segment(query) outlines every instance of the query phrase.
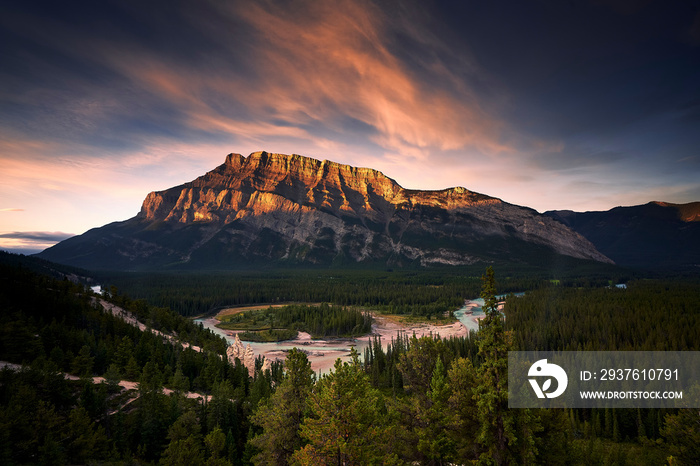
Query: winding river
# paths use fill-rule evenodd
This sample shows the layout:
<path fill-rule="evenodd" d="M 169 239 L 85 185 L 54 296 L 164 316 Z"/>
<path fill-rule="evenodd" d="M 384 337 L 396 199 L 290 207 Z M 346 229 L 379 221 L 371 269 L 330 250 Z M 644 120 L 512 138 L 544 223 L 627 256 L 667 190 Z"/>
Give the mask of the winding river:
<path fill-rule="evenodd" d="M 350 359 L 350 351 L 353 346 L 362 357 L 372 335 L 368 335 L 354 339 L 334 340 L 314 340 L 307 334 L 300 333 L 300 337 L 296 339 L 278 342 L 255 342 L 241 341 L 245 345 L 250 345 L 256 356 L 261 354 L 272 360 L 285 359 L 287 351 L 293 348 L 299 348 L 306 351 L 314 371 L 325 372 L 332 368 L 336 358 L 346 361 Z M 403 333 L 420 335 L 432 334 L 441 334 L 444 338 L 453 335 L 467 336 L 470 331 L 478 331 L 478 319 L 484 316 L 482 308 L 484 304 L 483 299 L 478 298 L 471 300 L 467 300 L 463 306 L 454 313 L 458 322 L 453 324 L 439 327 L 429 325 L 405 326 L 384 322 L 380 316 L 376 318 L 372 328 L 374 335 L 380 335 L 385 349 L 392 339 Z M 203 318 L 194 320 L 217 334 L 223 336 L 231 345 L 235 340 L 234 332 L 222 330 L 216 327 L 218 321 L 213 318 Z"/>

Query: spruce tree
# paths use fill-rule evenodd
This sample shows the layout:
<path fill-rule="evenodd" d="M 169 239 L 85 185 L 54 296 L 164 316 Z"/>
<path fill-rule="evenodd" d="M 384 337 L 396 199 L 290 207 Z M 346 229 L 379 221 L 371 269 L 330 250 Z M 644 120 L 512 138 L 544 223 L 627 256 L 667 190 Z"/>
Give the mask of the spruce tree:
<path fill-rule="evenodd" d="M 680 460 L 680 464 L 700 464 L 700 409 L 694 408 L 679 409 L 676 414 L 667 414 L 664 419 L 664 423 L 661 429 L 661 433 L 669 444 L 671 453 Z M 691 399 L 700 397 L 700 386 L 696 385 L 689 390 Z"/>
<path fill-rule="evenodd" d="M 286 465 L 293 452 L 304 444 L 300 436 L 299 431 L 306 409 L 306 401 L 312 389 L 315 376 L 306 354 L 294 347 L 288 354 L 285 363 L 286 370 L 283 381 L 269 399 L 262 403 L 252 418 L 252 423 L 262 427 L 264 432 L 250 440 L 251 444 L 261 452 L 252 458 L 253 463 L 257 465 Z"/>
<path fill-rule="evenodd" d="M 480 425 L 477 436 L 477 441 L 484 449 L 479 458 L 480 463 L 501 465 L 516 464 L 531 464 L 534 460 L 535 449 L 531 426 L 537 422 L 530 418 L 529 409 L 519 413 L 508 409 L 508 388 L 507 384 L 508 366 L 508 352 L 513 346 L 511 333 L 504 330 L 503 318 L 499 310 L 496 296 L 495 275 L 492 268 L 488 267 L 482 279 L 481 297 L 484 301 L 483 309 L 485 316 L 481 321 L 478 336 L 479 357 L 483 360 L 477 370 L 477 383 L 474 393 Z M 519 440 L 516 434 L 517 430 L 522 434 Z"/>
<path fill-rule="evenodd" d="M 450 395 L 448 402 L 448 409 L 452 413 L 451 424 L 448 429 L 455 441 L 456 456 L 459 461 L 467 464 L 478 458 L 480 449 L 476 441 L 477 433 L 480 425 L 476 407 L 473 401 L 474 388 L 476 384 L 476 372 L 470 360 L 465 358 L 459 358 L 453 363 L 448 372 L 448 379 Z"/>
<path fill-rule="evenodd" d="M 310 415 L 304 419 L 301 428 L 302 436 L 310 442 L 304 447 L 293 455 L 292 464 L 312 465 L 321 464 L 358 465 L 380 464 L 392 458 L 388 451 L 389 446 L 382 398 L 377 390 L 371 387 L 368 376 L 363 372 L 357 353 L 352 349 L 352 363 L 342 363 L 340 359 L 336 360 L 334 370 L 318 382 L 308 400 Z"/>
<path fill-rule="evenodd" d="M 192 411 L 187 411 L 177 419 L 169 429 L 167 437 L 170 441 L 160 460 L 160 464 L 166 466 L 195 466 L 203 464 L 204 456 L 202 449 L 202 437 L 200 433 L 200 426 L 195 413 Z"/>
<path fill-rule="evenodd" d="M 436 362 L 427 397 L 427 402 L 423 407 L 422 411 L 417 414 L 428 422 L 418 428 L 418 449 L 426 458 L 425 464 L 438 465 L 450 464 L 450 459 L 454 458 L 456 443 L 450 428 L 455 424 L 455 413 L 447 409 L 450 395 L 450 388 L 448 384 L 446 369 L 439 357 Z"/>

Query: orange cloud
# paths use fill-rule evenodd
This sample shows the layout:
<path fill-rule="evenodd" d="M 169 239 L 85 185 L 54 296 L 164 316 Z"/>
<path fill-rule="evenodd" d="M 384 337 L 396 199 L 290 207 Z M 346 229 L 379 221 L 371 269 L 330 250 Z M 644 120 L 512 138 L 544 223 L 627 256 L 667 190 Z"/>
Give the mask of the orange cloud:
<path fill-rule="evenodd" d="M 380 135 L 374 137 L 375 142 L 388 149 L 401 149 L 407 146 L 448 150 L 472 146 L 486 152 L 510 150 L 499 141 L 500 122 L 487 114 L 467 92 L 458 96 L 432 86 L 424 86 L 387 47 L 389 20 L 382 11 L 367 2 L 302 2 L 295 4 L 305 15 L 289 15 L 287 11 L 258 4 L 235 9 L 232 13 L 247 20 L 264 39 L 256 50 L 256 61 L 264 85 L 244 93 L 252 100 L 277 109 L 280 117 L 292 119 L 301 114 L 308 114 L 317 121 L 332 121 L 335 112 L 342 112 L 377 129 Z"/>
<path fill-rule="evenodd" d="M 319 147 L 332 145 L 306 126 L 321 125 L 340 134 L 348 134 L 347 122 L 354 120 L 374 129 L 367 137 L 387 151 L 411 154 L 422 158 L 431 151 L 468 149 L 490 155 L 513 151 L 512 147 L 502 141 L 503 123 L 483 109 L 470 92 L 443 63 L 432 64 L 432 71 L 454 84 L 449 90 L 425 83 L 403 62 L 394 55 L 389 46 L 390 17 L 369 3 L 358 1 L 319 2 L 305 1 L 282 7 L 259 2 L 221 6 L 223 15 L 245 23 L 254 31 L 248 38 L 248 46 L 243 53 L 226 31 L 215 30 L 207 32 L 217 37 L 229 54 L 245 63 L 245 72 L 238 72 L 235 64 L 208 63 L 201 68 L 166 61 L 145 51 L 129 53 L 102 53 L 122 74 L 139 83 L 150 92 L 172 103 L 186 115 L 186 124 L 193 129 L 222 132 L 247 137 L 282 137 L 317 141 Z M 413 25 L 402 32 L 416 36 L 421 32 Z M 242 104 L 246 112 L 229 111 L 228 107 Z"/>

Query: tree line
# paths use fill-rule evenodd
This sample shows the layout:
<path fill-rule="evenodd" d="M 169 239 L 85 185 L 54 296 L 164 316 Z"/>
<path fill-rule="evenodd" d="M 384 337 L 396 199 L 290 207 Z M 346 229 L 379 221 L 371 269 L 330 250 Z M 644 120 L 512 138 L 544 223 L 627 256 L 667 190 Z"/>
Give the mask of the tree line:
<path fill-rule="evenodd" d="M 624 289 L 613 287 L 577 288 L 558 286 L 549 286 L 530 291 L 523 296 L 507 300 L 504 311 L 508 328 L 514 331 L 516 347 L 529 350 L 601 351 L 608 350 L 667 351 L 687 351 L 700 349 L 700 283 L 696 280 L 677 281 L 657 280 L 635 280 L 629 282 Z"/>
<path fill-rule="evenodd" d="M 288 331 L 277 333 L 281 338 L 277 340 L 294 338 L 297 331 L 308 332 L 313 338 L 334 337 L 353 337 L 367 334 L 371 332 L 372 316 L 367 312 L 363 312 L 357 309 L 322 303 L 317 305 L 294 304 L 281 307 L 247 311 L 228 316 L 221 317 L 222 322 L 219 327 L 225 329 L 244 329 L 249 330 L 239 335 L 243 339 L 256 341 L 256 337 L 261 334 L 275 336 L 270 332 L 281 329 Z"/>
<path fill-rule="evenodd" d="M 439 318 L 461 306 L 466 298 L 478 296 L 480 288 L 479 276 L 481 272 L 468 271 L 468 275 L 454 269 L 382 271 L 370 270 L 350 270 L 270 271 L 263 273 L 242 273 L 224 272 L 216 274 L 204 273 L 177 274 L 173 273 L 105 273 L 99 278 L 108 288 L 112 286 L 133 298 L 146 300 L 150 305 L 169 308 L 185 316 L 202 315 L 224 307 L 266 303 L 310 302 L 326 302 L 341 306 L 355 306 L 392 314 L 402 314 L 434 318 Z M 543 279 L 518 274 L 503 280 L 502 292 L 530 290 L 547 282 Z"/>

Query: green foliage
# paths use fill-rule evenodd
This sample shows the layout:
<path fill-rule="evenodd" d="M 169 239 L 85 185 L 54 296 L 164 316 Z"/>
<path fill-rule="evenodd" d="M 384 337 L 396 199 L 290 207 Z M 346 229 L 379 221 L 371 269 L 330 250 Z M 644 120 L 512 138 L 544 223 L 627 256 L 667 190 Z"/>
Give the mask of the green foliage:
<path fill-rule="evenodd" d="M 362 369 L 357 354 L 353 350 L 352 363 L 342 363 L 338 358 L 332 372 L 325 376 L 317 383 L 308 399 L 309 416 L 304 419 L 301 426 L 301 436 L 309 442 L 301 449 L 296 451 L 292 458 L 292 464 L 335 464 L 358 465 L 376 464 L 388 455 L 388 443 L 386 417 L 383 413 L 382 399 L 378 391 L 371 387 L 367 376 Z"/>
<path fill-rule="evenodd" d="M 315 338 L 328 337 L 350 337 L 364 335 L 371 331 L 372 318 L 369 313 L 350 308 L 323 303 L 317 306 L 298 304 L 284 306 L 276 309 L 271 307 L 266 310 L 258 310 L 243 312 L 227 317 L 219 327 L 225 329 L 242 329 L 251 328 L 262 329 L 256 332 L 243 332 L 240 336 L 243 340 L 258 341 L 277 341 L 295 338 L 297 330 L 309 333 Z"/>
<path fill-rule="evenodd" d="M 244 341 L 259 342 L 276 342 L 294 339 L 297 335 L 297 331 L 289 329 L 266 329 L 268 330 L 250 331 L 241 332 L 237 335 Z M 220 328 L 227 328 L 223 325 L 219 325 Z"/>
<path fill-rule="evenodd" d="M 672 445 L 671 452 L 677 459 L 679 464 L 700 464 L 700 410 L 696 407 L 692 409 L 680 409 L 677 414 L 670 414 L 665 417 L 664 427 L 661 429 L 661 433 L 666 440 Z M 700 391 L 700 385 L 695 385 L 692 390 L 696 392 Z"/>
<path fill-rule="evenodd" d="M 400 360 L 398 368 L 402 375 L 404 389 L 418 397 L 427 397 L 430 390 L 430 386 L 434 373 L 436 365 L 439 362 L 443 367 L 451 362 L 452 356 L 448 349 L 441 339 L 429 337 L 424 337 L 419 339 L 414 336 L 409 340 L 408 350 L 400 356 Z"/>
<path fill-rule="evenodd" d="M 512 333 L 504 330 L 503 317 L 499 311 L 496 297 L 495 276 L 493 269 L 489 267 L 482 279 L 482 289 L 481 296 L 485 302 L 483 309 L 486 317 L 480 321 L 480 329 L 478 336 L 479 354 L 482 361 L 476 372 L 477 383 L 474 389 L 474 395 L 480 427 L 477 434 L 477 441 L 484 449 L 479 458 L 480 463 L 502 465 L 515 463 L 520 464 L 534 464 L 536 452 L 534 446 L 533 433 L 537 429 L 535 421 L 528 410 L 508 410 L 507 366 L 508 352 L 512 347 Z"/>
<path fill-rule="evenodd" d="M 700 349 L 700 288 L 695 280 L 635 280 L 627 283 L 627 288 L 549 286 L 530 291 L 522 297 L 508 299 L 505 306 L 506 327 L 512 330 L 518 350 L 564 350 L 568 351 L 617 350 L 675 351 Z M 542 440 L 542 434 L 556 426 L 565 431 L 561 421 L 544 410 L 538 414 L 543 431 L 535 436 L 540 458 L 549 458 L 552 462 L 563 462 L 562 457 L 576 464 L 662 464 L 671 453 L 678 464 L 694 464 L 699 460 L 692 454 L 696 442 L 692 435 L 698 428 L 692 417 L 697 411 L 651 409 L 642 411 L 621 409 L 594 409 L 590 410 L 571 410 L 569 425 L 571 451 L 555 453 L 555 447 L 565 440 L 555 443 Z M 558 461 L 550 459 L 553 454 Z M 691 460 L 685 460 L 686 453 Z"/>
<path fill-rule="evenodd" d="M 111 297 L 98 297 L 72 282 L 39 276 L 24 269 L 0 264 L 0 359 L 24 365 L 24 370 L 0 370 L 0 464 L 65 464 L 108 463 L 240 465 L 251 464 L 417 464 L 665 464 L 696 464 L 699 424 L 696 410 L 507 410 L 504 360 L 508 349 L 699 349 L 700 289 L 695 281 L 631 281 L 626 290 L 607 289 L 609 277 L 560 277 L 557 287 L 537 278 L 502 279 L 510 290 L 515 283 L 533 285 L 524 297 L 508 297 L 504 310 L 505 322 L 496 302 L 495 273 L 487 269 L 482 284 L 486 315 L 480 332 L 465 338 L 413 337 L 403 335 L 385 344 L 377 337 L 371 337 L 362 362 L 337 363 L 333 371 L 316 382 L 305 353 L 290 350 L 283 374 L 279 364 L 262 375 L 258 359 L 253 378 L 241 364 L 231 365 L 224 357 L 226 342 L 172 312 L 113 292 Z M 306 306 L 291 307 L 286 318 L 291 329 L 316 323 L 320 328 L 354 328 L 345 307 L 356 305 L 435 316 L 466 296 L 477 295 L 477 280 L 435 272 L 333 272 L 338 278 L 318 271 L 242 278 L 245 289 L 236 285 L 240 300 L 278 302 L 293 294 L 305 302 L 327 301 L 327 320 L 320 319 L 319 309 Z M 96 300 L 102 298 L 131 312 L 148 325 L 203 348 L 201 352 L 130 325 L 103 310 Z M 207 303 L 223 303 L 230 290 L 218 290 L 211 296 L 197 296 L 202 277 L 197 277 L 176 297 L 193 296 L 182 306 L 192 309 Z M 138 391 L 127 392 L 116 384 L 125 378 L 141 383 Z M 190 390 L 212 396 L 205 402 L 183 397 Z M 260 322 L 270 328 L 282 327 L 283 314 L 274 313 L 272 322 Z M 214 281 L 216 286 L 231 285 L 232 274 Z M 90 376 L 103 375 L 108 383 L 95 385 Z M 66 380 L 64 371 L 83 376 L 79 381 Z M 165 396 L 162 386 L 173 388 L 173 395 Z M 148 286 L 163 286 L 158 276 Z M 160 290 L 173 291 L 172 283 Z"/>
<path fill-rule="evenodd" d="M 598 288 L 578 288 L 548 287 L 528 292 L 524 296 L 508 300 L 505 307 L 506 326 L 514 331 L 515 347 L 520 350 L 601 351 L 605 350 L 670 351 L 700 350 L 700 286 L 695 282 L 642 280 L 629 282 L 626 289 L 602 287 Z"/>
<path fill-rule="evenodd" d="M 481 449 L 475 440 L 480 427 L 478 410 L 473 398 L 473 391 L 477 383 L 477 375 L 470 359 L 464 358 L 458 358 L 451 366 L 448 371 L 449 397 L 447 401 L 446 410 L 450 417 L 448 421 L 449 430 L 455 439 L 454 445 L 456 458 L 466 461 L 477 461 Z"/>
<path fill-rule="evenodd" d="M 371 337 L 364 354 L 363 362 L 366 372 L 370 375 L 372 383 L 376 387 L 389 390 L 395 396 L 406 391 L 411 391 L 410 385 L 417 384 L 418 389 L 412 393 L 418 394 L 427 391 L 428 380 L 432 375 L 432 371 L 438 355 L 443 358 L 447 365 L 456 357 L 465 357 L 476 361 L 478 349 L 474 333 L 469 337 L 452 337 L 445 339 L 435 336 L 418 338 L 414 336 L 410 337 L 402 333 L 397 339 L 391 339 L 384 350 L 380 337 Z M 403 380 L 407 374 L 409 378 L 408 383 Z M 406 354 L 413 348 L 411 355 Z M 429 355 L 421 355 L 422 351 Z"/>
<path fill-rule="evenodd" d="M 299 302 L 303 303 L 326 302 L 345 307 L 354 306 L 392 314 L 402 314 L 429 317 L 440 317 L 458 308 L 463 304 L 465 297 L 477 296 L 480 284 L 477 269 L 457 269 L 452 268 L 415 271 L 409 270 L 385 271 L 359 270 L 304 270 L 268 271 L 260 274 L 224 272 L 213 274 L 206 273 L 174 274 L 105 273 L 99 280 L 115 285 L 130 296 L 146 300 L 152 305 L 171 309 L 185 316 L 204 315 L 220 307 L 268 303 Z M 537 277 L 518 271 L 503 281 L 502 291 L 520 291 L 537 287 L 543 280 Z"/>
<path fill-rule="evenodd" d="M 231 463 L 223 457 L 226 445 L 226 437 L 220 428 L 216 426 L 204 439 L 204 443 L 209 457 L 206 462 L 206 466 L 221 466 L 230 465 Z"/>
<path fill-rule="evenodd" d="M 3 464 L 24 464 L 37 463 L 46 464 L 81 463 L 105 459 L 109 449 L 109 443 L 104 427 L 97 424 L 85 407 L 78 405 L 80 389 L 80 383 L 67 380 L 61 375 L 41 370 L 29 369 L 17 372 L 5 369 L 0 372 L 0 440 L 1 444 L 0 455 Z"/>
<path fill-rule="evenodd" d="M 446 370 L 441 358 L 437 358 L 435 364 L 424 408 L 416 413 L 424 419 L 417 431 L 418 441 L 417 448 L 426 459 L 429 464 L 445 464 L 455 457 L 455 450 L 458 440 L 450 433 L 450 429 L 454 423 L 454 413 L 447 409 L 451 390 L 447 380 Z"/>
<path fill-rule="evenodd" d="M 0 313 L 0 334 L 15 336 L 0 341 L 0 360 L 23 364 L 30 369 L 0 371 L 0 464 L 52 464 L 101 462 L 107 460 L 133 459 L 142 462 L 196 463 L 197 459 L 182 452 L 196 451 L 203 464 L 228 464 L 228 457 L 240 460 L 248 434 L 250 412 L 260 398 L 268 395 L 279 371 L 275 367 L 263 377 L 255 377 L 259 386 L 254 404 L 249 403 L 249 377 L 246 368 L 230 365 L 224 356 L 226 345 L 222 339 L 170 312 L 157 311 L 141 302 L 134 302 L 125 297 L 107 298 L 148 320 L 150 316 L 162 316 L 165 322 L 151 322 L 152 326 L 183 337 L 190 335 L 189 343 L 205 347 L 203 352 L 183 347 L 178 340 L 169 340 L 148 331 L 142 331 L 107 312 L 95 300 L 100 299 L 80 285 L 35 274 L 23 269 L 0 264 L 0 304 L 5 312 Z M 202 420 L 202 436 L 195 439 L 177 439 L 171 446 L 166 438 L 174 423 L 183 413 L 199 408 L 198 425 Z M 224 448 L 206 455 L 201 437 L 218 427 L 227 434 Z M 187 389 L 214 393 L 211 403 L 197 407 L 197 402 L 183 397 Z M 125 378 L 139 382 L 138 393 L 124 393 L 117 383 Z M 64 372 L 71 371 L 83 377 L 79 382 L 64 379 Z M 176 389 L 172 399 L 161 392 L 164 384 Z M 93 375 L 103 375 L 108 383 L 94 386 Z"/>
<path fill-rule="evenodd" d="M 202 437 L 200 433 L 201 430 L 196 415 L 193 411 L 187 411 L 176 420 L 169 429 L 167 437 L 170 441 L 160 460 L 160 464 L 172 466 L 195 466 L 203 464 Z"/>
<path fill-rule="evenodd" d="M 278 388 L 266 403 L 261 404 L 252 418 L 252 423 L 261 427 L 263 431 L 249 442 L 260 452 L 251 459 L 255 465 L 283 465 L 287 464 L 293 453 L 305 445 L 300 435 L 300 429 L 302 421 L 307 410 L 306 406 L 307 400 L 313 388 L 315 378 L 306 354 L 295 348 L 288 353 L 285 363 L 285 376 Z"/>

